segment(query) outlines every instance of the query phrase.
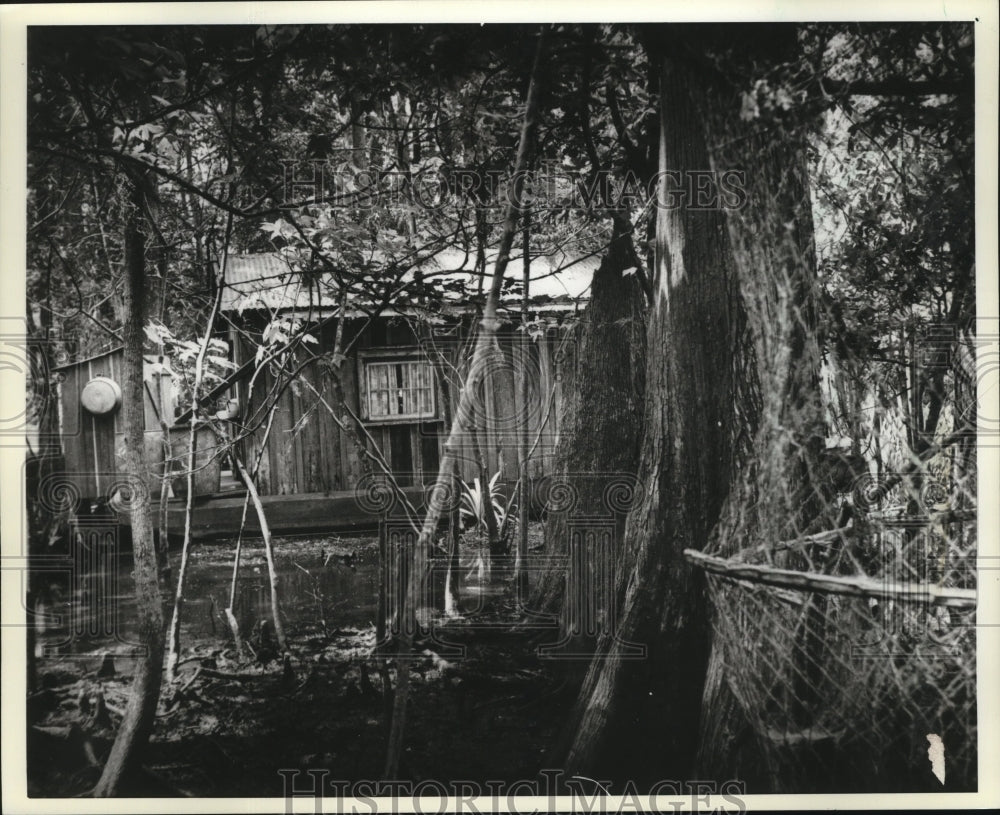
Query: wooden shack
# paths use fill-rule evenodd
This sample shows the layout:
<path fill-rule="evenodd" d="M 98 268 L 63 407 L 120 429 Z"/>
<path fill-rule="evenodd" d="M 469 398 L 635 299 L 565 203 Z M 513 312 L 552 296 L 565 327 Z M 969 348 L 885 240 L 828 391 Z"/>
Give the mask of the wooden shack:
<path fill-rule="evenodd" d="M 302 380 L 282 389 L 270 372 L 254 383 L 252 393 L 246 377 L 237 385 L 244 424 L 258 424 L 269 393 L 281 391 L 271 430 L 258 429 L 247 436 L 244 454 L 253 461 L 262 448 L 260 486 L 263 494 L 325 493 L 356 489 L 368 470 L 361 449 L 340 429 L 337 379 L 343 391 L 343 407 L 364 423 L 367 448 L 384 458 L 402 486 L 419 485 L 435 477 L 447 432 L 446 417 L 458 399 L 477 315 L 468 297 L 459 296 L 445 314 L 428 319 L 417 310 L 394 306 L 373 319 L 349 312 L 341 334 L 349 347 L 335 374 L 330 365 L 338 330 L 336 297 L 301 290 L 280 254 L 230 256 L 221 307 L 233 328 L 230 335 L 237 365 L 253 358 L 268 324 L 287 316 L 318 326 L 307 352 L 319 358 L 298 368 Z M 554 264 L 536 261 L 528 312 L 533 328 L 526 344 L 521 324 L 520 299 L 514 296 L 505 301 L 498 341 L 476 399 L 475 428 L 464 434 L 458 443 L 461 476 L 471 483 L 482 461 L 490 475 L 500 470 L 504 481 L 516 481 L 521 437 L 525 429 L 533 450 L 528 471 L 536 478 L 551 471 L 564 401 L 574 370 L 579 317 L 597 260 L 587 259 L 565 274 L 553 273 Z M 464 256 L 437 259 L 438 266 L 450 264 L 449 279 L 471 281 Z M 527 379 L 527 402 L 522 404 L 522 382 Z"/>
<path fill-rule="evenodd" d="M 350 311 L 340 327 L 338 298 L 303 294 L 279 253 L 229 256 L 220 310 L 236 372 L 217 396 L 237 407 L 199 442 L 194 530 L 197 535 L 229 534 L 237 527 L 244 507 L 222 446 L 213 442 L 219 431 L 232 440 L 241 462 L 260 463 L 256 485 L 269 507 L 269 521 L 277 531 L 371 526 L 378 518 L 363 499 L 374 456 L 382 459 L 418 505 L 425 486 L 435 478 L 448 432 L 447 420 L 467 372 L 470 342 L 477 318 L 476 309 L 461 291 L 449 309 L 430 318 L 398 305 L 373 317 Z M 532 449 L 528 468 L 533 479 L 552 471 L 565 398 L 571 384 L 579 315 L 596 261 L 579 262 L 569 282 L 562 275 L 553 291 L 551 265 L 535 264 L 541 282 L 529 300 L 530 337 L 526 342 L 520 302 L 506 302 L 497 343 L 477 392 L 474 426 L 458 440 L 459 475 L 470 483 L 484 468 L 510 487 L 517 478 L 520 446 L 526 434 Z M 83 499 L 109 500 L 121 482 L 119 451 L 123 442 L 120 409 L 87 409 L 83 391 L 121 381 L 122 349 L 60 367 L 60 416 L 67 477 Z M 178 405 L 170 361 L 151 355 L 144 362 L 148 485 L 157 496 L 164 466 L 182 472 L 189 430 L 183 405 Z M 281 320 L 311 328 L 311 341 L 253 376 L 264 336 Z M 171 456 L 164 455 L 163 424 L 170 428 Z M 170 502 L 177 529 L 182 503 Z M 336 358 L 338 330 L 344 353 Z M 461 265 L 453 275 L 469 277 Z M 181 481 L 172 482 L 175 498 Z"/>

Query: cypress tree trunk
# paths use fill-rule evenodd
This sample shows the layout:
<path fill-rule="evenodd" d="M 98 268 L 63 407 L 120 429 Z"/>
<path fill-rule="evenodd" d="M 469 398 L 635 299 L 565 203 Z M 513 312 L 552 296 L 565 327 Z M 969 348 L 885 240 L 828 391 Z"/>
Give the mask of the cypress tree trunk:
<path fill-rule="evenodd" d="M 637 276 L 622 274 L 630 265 L 631 237 L 622 233 L 621 222 L 616 219 L 611 244 L 592 280 L 591 295 L 585 314 L 572 395 L 565 414 L 566 428 L 557 446 L 555 474 L 550 484 L 569 488 L 577 497 L 574 513 L 603 514 L 606 506 L 605 492 L 618 478 L 634 479 L 637 468 L 641 432 L 645 366 L 645 304 Z M 560 615 L 560 638 L 566 650 L 580 653 L 593 648 L 594 642 L 579 630 L 565 608 L 567 570 L 554 566 L 543 575 L 531 604 L 533 610 Z M 549 555 L 570 555 L 569 513 L 551 512 L 547 518 L 545 530 L 546 550 Z M 583 569 L 593 573 L 592 549 L 577 560 Z M 620 545 L 624 531 L 624 515 L 615 517 L 615 539 Z M 583 574 L 574 573 L 574 579 L 585 579 Z"/>
<path fill-rule="evenodd" d="M 701 578 L 682 557 L 683 548 L 702 548 L 719 513 L 730 476 L 732 453 L 725 429 L 737 422 L 730 362 L 736 335 L 736 315 L 730 301 L 734 283 L 731 259 L 727 256 L 724 226 L 718 212 L 663 207 L 666 191 L 661 182 L 661 205 L 658 211 L 653 301 L 647 338 L 646 396 L 638 477 L 645 491 L 628 516 L 618 587 L 622 599 L 618 638 L 646 646 L 647 658 L 628 662 L 613 639 L 603 635 L 570 718 L 562 766 L 570 773 L 649 780 L 686 777 L 696 727 L 708 648 L 708 625 Z M 665 59 L 661 76 L 660 170 L 709 167 L 705 139 L 682 72 Z"/>
<path fill-rule="evenodd" d="M 138 768 L 140 751 L 144 748 L 152 731 L 161 685 L 164 650 L 164 618 L 161 600 L 154 535 L 153 512 L 149 492 L 145 487 L 143 373 L 145 268 L 144 197 L 140 179 L 136 182 L 125 230 L 124 308 L 125 318 L 123 329 L 124 349 L 122 400 L 122 416 L 125 439 L 124 467 L 131 486 L 131 515 L 138 638 L 142 645 L 125 714 L 101 777 L 93 792 L 95 797 L 120 796 L 126 778 Z"/>
<path fill-rule="evenodd" d="M 692 778 L 712 632 L 702 576 L 682 557 L 684 548 L 703 549 L 719 532 L 717 525 L 725 515 L 725 531 L 752 535 L 760 524 L 743 525 L 742 515 L 795 505 L 786 491 L 772 505 L 759 505 L 746 466 L 781 446 L 762 431 L 762 396 L 766 396 L 775 437 L 781 431 L 782 452 L 815 447 L 811 390 L 815 375 L 808 303 L 815 262 L 803 247 L 812 241 L 808 194 L 800 176 L 805 156 L 784 132 L 770 133 L 770 140 L 749 138 L 740 119 L 739 91 L 723 83 L 705 54 L 713 50 L 759 47 L 730 39 L 722 27 L 678 27 L 651 32 L 652 60 L 660 66 L 660 184 L 653 293 L 648 333 L 644 425 L 638 474 L 644 491 L 629 513 L 617 586 L 618 638 L 602 635 L 553 761 L 570 773 L 646 783 L 665 778 Z M 745 169 L 749 195 L 745 207 L 699 206 L 686 183 L 693 173 Z M 768 483 L 783 487 L 799 482 L 802 461 L 796 455 L 766 458 Z M 645 659 L 627 660 L 624 641 L 646 647 Z M 787 444 L 782 421 L 802 430 L 795 448 Z M 777 56 L 772 41 L 758 55 Z"/>

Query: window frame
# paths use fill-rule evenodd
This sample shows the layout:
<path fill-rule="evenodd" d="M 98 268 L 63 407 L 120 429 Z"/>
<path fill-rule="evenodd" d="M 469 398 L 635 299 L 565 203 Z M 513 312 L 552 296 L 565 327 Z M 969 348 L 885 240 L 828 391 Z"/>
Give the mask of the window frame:
<path fill-rule="evenodd" d="M 364 350 L 358 353 L 357 364 L 357 374 L 359 398 L 362 418 L 366 423 L 376 425 L 417 424 L 441 421 L 437 377 L 432 364 L 425 353 L 418 347 L 407 346 Z M 430 389 L 431 407 L 430 412 L 425 414 L 383 415 L 373 416 L 369 390 L 369 371 L 371 365 L 397 365 L 403 363 L 419 363 L 425 366 L 430 376 Z"/>

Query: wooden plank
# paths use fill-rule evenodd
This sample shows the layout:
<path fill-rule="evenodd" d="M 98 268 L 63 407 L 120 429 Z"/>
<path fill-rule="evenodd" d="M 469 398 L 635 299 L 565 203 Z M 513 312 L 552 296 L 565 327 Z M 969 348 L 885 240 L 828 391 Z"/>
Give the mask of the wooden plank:
<path fill-rule="evenodd" d="M 294 491 L 290 489 L 292 479 L 290 474 L 291 468 L 287 452 L 288 438 L 288 431 L 290 427 L 289 414 L 290 409 L 288 404 L 289 394 L 287 390 L 280 395 L 277 401 L 275 413 L 274 427 L 272 431 L 272 472 L 275 477 L 274 494 L 290 494 Z"/>
<path fill-rule="evenodd" d="M 106 375 L 121 386 L 123 385 L 123 352 L 108 354 L 105 358 L 107 366 L 107 371 Z M 113 421 L 112 424 L 112 432 L 116 435 L 124 432 L 124 428 L 120 424 L 121 409 L 120 408 L 112 414 Z"/>
<path fill-rule="evenodd" d="M 323 432 L 322 451 L 326 475 L 327 489 L 332 491 L 345 489 L 342 459 L 343 455 L 341 450 L 343 443 L 341 430 L 329 411 L 324 408 L 320 417 L 321 425 Z M 337 402 L 333 385 L 328 375 L 324 374 L 321 383 L 321 392 L 330 407 L 341 416 L 343 412 L 342 407 Z"/>
<path fill-rule="evenodd" d="M 544 462 L 549 454 L 551 445 L 547 443 L 542 426 L 546 411 L 550 408 L 549 393 L 544 389 L 541 378 L 541 357 L 545 342 L 544 337 L 537 341 L 531 341 L 529 345 L 529 362 L 532 382 L 529 383 L 529 398 L 532 402 L 528 441 L 530 447 L 534 445 L 534 451 L 529 458 L 528 465 L 529 478 L 541 478 L 545 472 Z M 550 406 L 555 409 L 554 403 Z"/>
<path fill-rule="evenodd" d="M 319 471 L 318 450 L 319 445 L 317 419 L 317 398 L 313 392 L 305 383 L 313 384 L 312 364 L 303 370 L 303 385 L 298 398 L 300 419 L 303 423 L 297 442 L 301 450 L 302 468 L 302 478 L 299 484 L 299 491 L 307 493 L 324 492 L 323 479 Z"/>
<path fill-rule="evenodd" d="M 423 424 L 415 424 L 411 426 L 409 437 L 411 466 L 414 480 L 413 483 L 418 485 L 424 483 L 423 442 Z"/>
<path fill-rule="evenodd" d="M 328 490 L 324 464 L 325 450 L 322 443 L 321 420 L 327 415 L 324 407 L 320 404 L 317 396 L 313 389 L 304 386 L 300 401 L 307 419 L 301 438 L 301 446 L 303 453 L 303 482 L 300 487 L 302 491 L 309 493 L 324 492 Z M 303 371 L 304 379 L 318 391 L 318 371 L 316 363 L 312 363 Z"/>
<path fill-rule="evenodd" d="M 562 414 L 565 406 L 567 364 L 571 364 L 571 357 L 566 357 L 560 362 L 558 357 L 561 348 L 564 353 L 571 345 L 562 345 L 562 336 L 559 329 L 547 329 L 544 336 L 540 341 L 540 367 L 542 371 L 542 388 L 547 405 L 551 393 L 551 407 L 543 424 L 542 441 L 539 446 L 542 453 L 540 464 L 541 476 L 553 472 L 555 462 L 555 454 L 563 418 Z"/>
<path fill-rule="evenodd" d="M 378 523 L 378 515 L 366 510 L 357 500 L 353 490 L 326 494 L 322 493 L 276 496 L 261 496 L 269 526 L 274 533 L 281 534 L 308 531 L 376 530 Z M 238 532 L 244 499 L 240 496 L 195 501 L 192 518 L 192 532 L 194 537 L 200 539 L 234 536 Z M 171 500 L 168 506 L 170 530 L 183 530 L 184 501 Z M 403 489 L 409 501 L 419 510 L 423 507 L 423 490 L 420 486 Z M 247 535 L 260 535 L 260 529 L 255 513 L 249 512 L 246 528 Z"/>
<path fill-rule="evenodd" d="M 524 414 L 518 412 L 516 394 L 513 341 L 517 341 L 513 331 L 508 328 L 499 337 L 503 360 L 502 367 L 494 374 L 494 384 L 497 431 L 496 445 L 502 452 L 502 480 L 514 482 L 518 476 L 518 450 L 521 418 Z"/>
<path fill-rule="evenodd" d="M 559 414 L 562 409 L 559 390 L 555 386 L 554 377 L 562 376 L 553 358 L 559 347 L 559 331 L 553 332 L 547 329 L 537 342 L 539 372 L 539 384 L 543 406 L 539 422 L 541 433 L 539 448 L 540 452 L 538 470 L 538 478 L 550 473 L 553 469 L 556 440 L 556 430 Z"/>
<path fill-rule="evenodd" d="M 90 415 L 95 466 L 97 494 L 104 497 L 118 473 L 115 458 L 115 447 L 116 441 L 113 416 L 100 416 Z M 98 376 L 111 376 L 110 359 L 106 356 L 88 362 L 87 381 Z"/>
<path fill-rule="evenodd" d="M 544 408 L 539 395 L 538 388 L 535 343 L 529 340 L 525 350 L 517 346 L 514 350 L 514 404 L 520 421 L 517 430 L 518 436 L 522 432 L 521 423 L 526 424 L 526 432 L 529 450 L 536 437 L 541 414 Z M 535 477 L 541 442 L 528 460 L 528 478 Z M 517 461 L 520 461 L 521 450 L 520 446 L 521 440 L 519 436 L 515 442 L 517 446 Z M 513 341 L 519 346 L 523 337 L 518 333 Z M 526 377 L 528 389 L 527 401 L 524 394 L 524 385 Z"/>
<path fill-rule="evenodd" d="M 260 479 L 259 488 L 262 495 L 271 495 L 278 494 L 280 490 L 280 477 L 279 472 L 280 460 L 280 449 L 277 435 L 280 431 L 280 416 L 275 415 L 266 441 L 267 475 L 267 480 Z M 261 426 L 258 433 L 262 433 L 266 425 L 266 404 L 272 380 L 269 373 L 264 373 L 259 376 L 255 389 L 259 391 L 261 415 L 259 419 Z"/>
<path fill-rule="evenodd" d="M 391 425 L 384 428 L 384 435 L 388 443 L 387 447 L 391 456 L 391 469 L 401 486 L 414 486 L 413 474 L 415 469 L 413 457 L 413 425 Z"/>
<path fill-rule="evenodd" d="M 343 476 L 343 488 L 351 491 L 361 478 L 364 471 L 362 465 L 360 452 L 354 442 L 349 438 L 341 436 L 341 449 L 342 459 L 341 464 Z M 341 379 L 344 395 L 344 401 L 356 415 L 360 416 L 360 407 L 358 399 L 357 372 L 357 364 L 355 356 L 343 362 L 341 369 Z"/>
<path fill-rule="evenodd" d="M 331 479 L 332 444 L 331 439 L 331 432 L 332 420 L 326 407 L 319 401 L 319 397 L 311 394 L 312 398 L 318 403 L 312 418 L 316 426 L 317 449 L 315 453 L 318 470 L 317 481 L 320 485 L 317 490 L 325 493 L 333 489 L 333 483 Z M 325 383 L 321 367 L 316 366 L 312 382 L 318 393 L 330 404 L 329 394 L 325 392 Z M 339 450 L 337 454 L 339 461 Z"/>
<path fill-rule="evenodd" d="M 287 466 L 283 456 L 284 434 L 287 425 L 286 416 L 286 411 L 282 403 L 284 397 L 281 397 L 275 406 L 271 429 L 267 442 L 269 461 L 269 472 L 270 476 L 267 494 L 272 495 L 282 494 L 284 486 L 287 482 L 286 470 Z M 274 378 L 267 372 L 265 380 L 267 386 L 265 392 L 270 394 L 274 385 Z"/>
<path fill-rule="evenodd" d="M 245 465 L 248 469 L 254 466 L 258 455 L 262 455 L 258 468 L 257 483 L 259 491 L 265 494 L 270 494 L 271 488 L 270 443 L 262 445 L 263 428 L 257 428 L 245 441 L 241 446 Z M 262 391 L 264 386 L 265 378 L 259 377 L 251 394 L 249 387 L 249 380 L 242 384 L 241 400 L 245 407 L 242 412 L 243 420 L 249 423 L 261 420 L 256 415 L 262 404 L 263 400 Z"/>
<path fill-rule="evenodd" d="M 477 430 L 479 438 L 480 449 L 484 460 L 488 478 L 496 471 L 495 460 L 496 435 L 495 430 L 495 419 L 496 415 L 495 402 L 495 395 L 493 385 L 493 376 L 487 371 L 482 384 L 483 404 L 484 416 L 480 416 L 480 426 Z"/>
<path fill-rule="evenodd" d="M 317 461 L 319 468 L 320 491 L 327 492 L 340 488 L 336 484 L 339 469 L 340 453 L 337 444 L 339 434 L 326 406 L 321 403 L 317 406 L 314 418 L 316 423 L 318 444 Z M 310 380 L 318 393 L 330 406 L 336 408 L 325 367 L 317 362 L 313 368 L 313 375 Z M 333 351 L 336 333 L 336 321 L 323 326 L 319 333 L 319 353 L 329 353 Z M 310 395 L 318 402 L 320 397 Z"/>
<path fill-rule="evenodd" d="M 302 421 L 305 413 L 305 405 L 300 388 L 300 383 L 294 382 L 286 390 L 289 409 L 289 426 L 286 439 L 286 452 L 291 480 L 290 493 L 311 492 L 306 486 L 305 461 L 305 452 Z"/>
<path fill-rule="evenodd" d="M 439 470 L 441 455 L 441 447 L 443 443 L 442 434 L 443 423 L 439 422 L 423 424 L 418 432 L 419 450 L 419 470 L 421 474 L 423 483 L 433 483 Z"/>
<path fill-rule="evenodd" d="M 65 461 L 65 471 L 67 478 L 76 488 L 82 498 L 96 497 L 98 493 L 95 479 L 96 465 L 93 455 L 93 442 L 91 438 L 91 424 L 80 402 L 80 395 L 83 385 L 80 367 L 74 366 L 62 370 L 64 378 L 60 386 L 60 394 L 62 410 L 61 438 Z"/>

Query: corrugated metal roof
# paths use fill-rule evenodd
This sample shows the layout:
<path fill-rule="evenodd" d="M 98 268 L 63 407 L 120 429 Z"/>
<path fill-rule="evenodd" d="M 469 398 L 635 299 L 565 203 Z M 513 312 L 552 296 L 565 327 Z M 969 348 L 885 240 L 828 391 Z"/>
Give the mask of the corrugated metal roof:
<path fill-rule="evenodd" d="M 64 370 L 85 364 L 105 357 L 114 354 L 123 353 L 124 345 L 118 345 L 108 349 L 84 358 L 63 363 L 51 366 L 51 371 L 59 371 Z M 147 351 L 143 358 L 146 363 L 153 364 L 158 361 L 156 355 L 150 355 Z"/>
<path fill-rule="evenodd" d="M 295 259 L 278 252 L 228 255 L 225 272 L 226 283 L 221 300 L 222 311 L 241 311 L 250 309 L 297 310 L 335 308 L 338 302 L 336 285 L 331 275 L 322 275 L 308 284 L 294 267 Z M 569 308 L 588 299 L 591 281 L 600 259 L 592 256 L 576 259 L 563 256 L 531 258 L 529 300 L 533 309 L 558 307 Z M 411 279 L 418 269 L 426 281 L 461 283 L 445 295 L 446 300 L 459 308 L 480 291 L 479 278 L 474 272 L 475 256 L 456 249 L 447 249 L 413 267 L 403 275 L 403 280 Z M 507 277 L 519 283 L 522 279 L 522 259 L 513 256 L 507 268 Z M 487 257 L 487 272 L 482 283 L 482 291 L 489 291 L 496 254 Z M 504 302 L 509 308 L 521 302 L 521 294 L 504 295 Z"/>

